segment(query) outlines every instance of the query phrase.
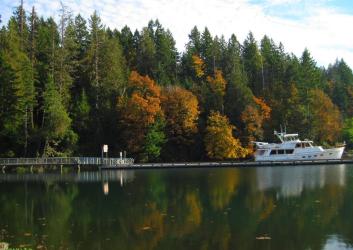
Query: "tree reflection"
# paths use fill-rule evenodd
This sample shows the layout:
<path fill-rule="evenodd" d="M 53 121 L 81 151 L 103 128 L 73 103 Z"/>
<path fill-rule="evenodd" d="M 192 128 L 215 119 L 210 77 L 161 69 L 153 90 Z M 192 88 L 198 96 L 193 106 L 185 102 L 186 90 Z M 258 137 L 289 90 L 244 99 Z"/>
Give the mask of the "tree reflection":
<path fill-rule="evenodd" d="M 345 176 L 352 176 L 353 170 L 336 166 L 319 168 L 211 169 L 176 171 L 136 171 L 132 181 L 126 181 L 122 187 L 119 179 L 109 179 L 109 195 L 104 195 L 102 188 L 105 182 L 62 182 L 55 181 L 0 182 L 0 241 L 9 242 L 11 247 L 27 246 L 34 248 L 60 249 L 64 248 L 75 249 L 320 249 L 336 240 L 352 247 L 353 237 L 353 225 L 350 221 L 353 208 L 353 180 Z M 289 187 L 301 192 L 293 192 Z"/>

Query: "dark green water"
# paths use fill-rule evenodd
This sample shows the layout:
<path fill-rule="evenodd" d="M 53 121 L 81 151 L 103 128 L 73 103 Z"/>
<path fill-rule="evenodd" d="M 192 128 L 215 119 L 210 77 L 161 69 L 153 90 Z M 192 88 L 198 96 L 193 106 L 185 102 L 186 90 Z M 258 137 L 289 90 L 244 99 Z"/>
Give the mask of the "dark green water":
<path fill-rule="evenodd" d="M 353 165 L 332 165 L 324 166 L 249 168 L 156 170 L 95 172 L 82 172 L 78 174 L 29 174 L 25 175 L 7 174 L 0 174 L 0 242 L 8 242 L 10 248 L 47 249 L 214 249 L 353 249 Z"/>

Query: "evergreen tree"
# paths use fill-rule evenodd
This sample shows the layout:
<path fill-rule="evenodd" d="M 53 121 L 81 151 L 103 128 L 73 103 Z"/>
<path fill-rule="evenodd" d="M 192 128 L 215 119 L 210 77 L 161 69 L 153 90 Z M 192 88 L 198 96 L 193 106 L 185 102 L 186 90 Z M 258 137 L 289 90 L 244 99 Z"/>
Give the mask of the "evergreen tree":
<path fill-rule="evenodd" d="M 90 26 L 89 46 L 87 50 L 85 61 L 86 65 L 86 73 L 88 74 L 88 78 L 90 83 L 89 87 L 90 93 L 92 100 L 93 105 L 98 109 L 99 107 L 100 98 L 98 89 L 101 87 L 101 74 L 99 65 L 101 60 L 101 50 L 102 44 L 106 38 L 105 39 L 105 34 L 103 24 L 102 26 L 101 20 L 96 11 L 91 15 L 89 22 Z"/>
<path fill-rule="evenodd" d="M 153 34 L 151 34 L 151 30 L 149 28 L 145 27 L 142 31 L 139 38 L 138 48 L 137 59 L 137 68 L 139 73 L 143 75 L 146 75 L 150 77 L 155 78 L 156 74 L 156 47 L 155 42 L 153 38 Z"/>
<path fill-rule="evenodd" d="M 245 70 L 247 74 L 248 82 L 251 89 L 256 96 L 262 95 L 265 87 L 262 75 L 262 68 L 263 64 L 261 55 L 258 48 L 257 43 L 252 33 L 250 32 L 243 45 L 242 56 Z"/>
<path fill-rule="evenodd" d="M 211 75 L 214 73 L 215 69 L 215 60 L 214 43 L 213 39 L 207 27 L 206 27 L 203 32 L 201 36 L 200 44 L 201 46 L 201 52 L 200 54 L 206 65 L 205 70 L 206 75 Z"/>
<path fill-rule="evenodd" d="M 337 60 L 334 65 L 330 65 L 327 71 L 327 76 L 329 83 L 329 91 L 333 101 L 340 109 L 342 111 L 348 116 L 353 116 L 353 75 L 352 71 L 348 66 L 343 59 L 339 61 Z"/>
<path fill-rule="evenodd" d="M 61 155 L 63 151 L 67 151 L 70 144 L 74 144 L 77 138 L 71 130 L 70 128 L 71 124 L 71 120 L 62 102 L 61 96 L 54 83 L 52 75 L 50 75 L 47 82 L 45 86 L 45 90 L 43 94 L 43 98 L 44 102 L 43 104 L 44 114 L 43 125 L 44 141 L 43 156 L 52 156 Z M 64 140 L 69 140 L 69 142 L 65 144 L 65 148 L 60 147 Z"/>
<path fill-rule="evenodd" d="M 262 68 L 261 71 L 263 84 L 265 89 L 269 89 L 270 93 L 276 83 L 283 82 L 286 62 L 282 46 L 277 47 L 273 40 L 269 38 L 265 35 L 261 41 Z"/>
<path fill-rule="evenodd" d="M 28 146 L 29 134 L 30 125 L 32 120 L 33 114 L 33 108 L 35 104 L 35 98 L 34 79 L 32 66 L 30 61 L 26 53 L 22 49 L 21 35 L 17 29 L 15 20 L 11 19 L 9 23 L 8 31 L 6 37 L 6 45 L 4 49 L 4 58 L 8 63 L 12 69 L 15 73 L 15 79 L 13 84 L 15 85 L 14 89 L 17 89 L 18 105 L 18 115 L 22 116 L 21 123 L 21 127 L 17 128 L 22 130 L 17 131 L 19 138 L 23 137 L 25 139 L 20 143 L 23 144 L 23 154 L 26 155 Z"/>
<path fill-rule="evenodd" d="M 162 85 L 172 84 L 176 83 L 177 65 L 177 59 L 178 55 L 177 51 L 175 47 L 175 41 L 170 31 L 169 30 L 165 31 L 163 27 L 159 24 L 158 19 L 155 23 L 156 30 L 155 33 L 156 55 L 157 68 L 156 75 L 156 81 Z"/>
<path fill-rule="evenodd" d="M 298 83 L 299 90 L 306 91 L 314 88 L 323 87 L 323 72 L 316 66 L 316 62 L 315 61 L 311 56 L 310 52 L 306 49 L 305 49 L 300 59 L 300 67 L 299 74 L 300 72 Z"/>
<path fill-rule="evenodd" d="M 197 77 L 198 78 L 195 74 L 194 67 L 193 68 L 194 62 L 193 57 L 197 56 L 199 57 L 201 53 L 201 36 L 199 31 L 197 27 L 195 26 L 191 31 L 189 35 L 189 40 L 187 44 L 186 45 L 186 50 L 184 54 L 182 55 L 181 60 L 181 76 L 183 84 L 187 85 L 189 88 L 192 83 L 193 82 L 197 81 Z"/>
<path fill-rule="evenodd" d="M 228 42 L 226 51 L 224 53 L 223 60 L 224 68 L 224 72 L 225 78 L 227 82 L 225 98 L 225 113 L 229 118 L 232 124 L 238 126 L 240 125 L 239 121 L 240 121 L 239 117 L 247 105 L 251 102 L 253 94 L 249 87 L 247 85 L 247 79 L 244 70 L 241 58 L 241 54 L 240 45 L 235 35 L 232 35 Z"/>
<path fill-rule="evenodd" d="M 137 49 L 134 45 L 134 36 L 129 27 L 128 26 L 124 26 L 120 33 L 120 41 L 123 49 L 123 53 L 126 61 L 127 63 L 127 67 L 131 70 L 136 70 L 136 61 Z"/>

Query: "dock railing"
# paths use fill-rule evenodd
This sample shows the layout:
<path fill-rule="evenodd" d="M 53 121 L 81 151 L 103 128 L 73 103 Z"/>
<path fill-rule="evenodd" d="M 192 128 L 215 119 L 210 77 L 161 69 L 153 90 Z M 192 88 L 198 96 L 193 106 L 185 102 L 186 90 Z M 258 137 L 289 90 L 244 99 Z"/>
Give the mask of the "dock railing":
<path fill-rule="evenodd" d="M 11 166 L 44 165 L 107 165 L 111 166 L 118 165 L 130 165 L 134 163 L 134 159 L 130 158 L 112 158 L 90 157 L 51 157 L 47 158 L 0 158 L 0 166 Z"/>

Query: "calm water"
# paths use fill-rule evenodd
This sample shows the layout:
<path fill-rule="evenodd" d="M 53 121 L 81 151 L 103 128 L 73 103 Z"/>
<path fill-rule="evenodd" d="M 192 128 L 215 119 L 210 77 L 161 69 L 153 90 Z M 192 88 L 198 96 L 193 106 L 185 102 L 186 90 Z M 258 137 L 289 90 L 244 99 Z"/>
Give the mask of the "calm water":
<path fill-rule="evenodd" d="M 77 174 L 29 174 L 25 175 L 7 174 L 0 174 L 0 242 L 8 242 L 10 248 L 47 249 L 214 249 L 353 249 L 353 165 L 320 166 L 226 169 L 213 169 L 126 171 L 84 172 Z"/>

